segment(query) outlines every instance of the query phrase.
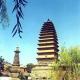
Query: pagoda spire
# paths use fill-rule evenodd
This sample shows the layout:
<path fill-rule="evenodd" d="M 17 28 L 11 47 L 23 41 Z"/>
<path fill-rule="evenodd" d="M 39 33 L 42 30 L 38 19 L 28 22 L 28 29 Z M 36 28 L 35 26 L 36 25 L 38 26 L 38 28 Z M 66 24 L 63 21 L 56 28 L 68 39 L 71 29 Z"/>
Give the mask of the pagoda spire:
<path fill-rule="evenodd" d="M 19 47 L 16 47 L 16 50 L 14 51 L 15 53 L 13 64 L 13 66 L 20 66 L 19 57 L 19 52 L 20 54 Z"/>
<path fill-rule="evenodd" d="M 47 22 L 51 22 L 49 18 L 48 18 Z"/>
<path fill-rule="evenodd" d="M 44 23 L 41 29 L 41 31 L 39 35 L 41 36 L 39 38 L 38 51 L 37 50 L 38 58 L 37 56 L 38 63 L 42 64 L 46 64 L 51 63 L 56 60 L 58 59 L 58 50 L 59 52 L 58 47 L 58 42 L 57 35 L 53 22 L 52 24 L 52 20 L 51 22 L 49 18 L 47 21 L 47 22 Z"/>

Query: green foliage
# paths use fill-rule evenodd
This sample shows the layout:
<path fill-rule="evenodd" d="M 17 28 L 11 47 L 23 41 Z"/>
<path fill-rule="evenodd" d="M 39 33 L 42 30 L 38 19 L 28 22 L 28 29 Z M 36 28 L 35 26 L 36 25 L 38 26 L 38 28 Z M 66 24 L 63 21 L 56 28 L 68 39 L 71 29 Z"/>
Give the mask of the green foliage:
<path fill-rule="evenodd" d="M 3 63 L 4 61 L 5 60 L 1 57 L 3 56 L 0 56 L 0 63 Z"/>
<path fill-rule="evenodd" d="M 21 73 L 20 73 L 18 77 L 20 80 L 26 80 L 24 75 Z"/>
<path fill-rule="evenodd" d="M 26 65 L 27 69 L 28 72 L 31 73 L 31 71 L 34 66 L 34 64 L 30 63 Z"/>
<path fill-rule="evenodd" d="M 12 31 L 13 35 L 13 38 L 17 32 L 18 33 L 20 38 L 22 38 L 20 34 L 24 31 L 22 31 L 22 26 L 20 21 L 21 17 L 23 20 L 23 15 L 22 6 L 25 7 L 27 2 L 26 0 L 14 0 L 15 5 L 14 3 L 13 13 L 14 11 L 16 13 L 16 17 L 17 21 L 16 19 L 16 24 L 13 29 Z"/>
<path fill-rule="evenodd" d="M 62 77 L 60 76 L 63 76 L 62 79 L 67 80 L 77 80 L 80 76 L 80 47 L 74 47 L 68 48 L 62 47 L 60 53 L 60 57 L 59 61 L 54 63 L 53 65 L 53 69 L 55 73 L 53 77 L 54 77 L 55 80 L 58 80 Z M 57 74 L 57 75 L 56 76 L 56 74 Z"/>
<path fill-rule="evenodd" d="M 18 33 L 20 38 L 22 38 L 21 33 L 23 32 L 21 22 L 20 20 L 23 19 L 23 10 L 22 12 L 23 8 L 24 7 L 25 7 L 27 3 L 27 1 L 25 0 L 13 0 L 14 4 L 14 7 L 12 12 L 15 12 L 16 19 L 16 23 L 12 31 L 12 34 L 13 38 L 16 34 L 17 33 Z M 7 8 L 6 4 L 7 0 L 0 0 L 0 23 L 2 23 L 3 28 L 5 25 L 5 27 L 10 24 L 8 23 L 9 21 L 7 12 Z"/>
<path fill-rule="evenodd" d="M 4 69 L 4 58 L 3 60 L 2 56 L 0 56 L 0 76 L 2 76 L 1 70 L 2 72 Z"/>
<path fill-rule="evenodd" d="M 65 48 L 62 48 L 62 49 L 60 53 L 60 63 L 66 65 L 70 65 L 72 61 L 72 58 L 68 52 L 69 51 Z"/>
<path fill-rule="evenodd" d="M 74 47 L 76 48 L 71 48 L 69 49 L 69 53 L 72 58 L 73 63 L 80 63 L 80 47 Z"/>
<path fill-rule="evenodd" d="M 0 0 L 0 24 L 1 22 L 3 27 L 4 27 L 8 26 L 9 22 L 8 24 L 9 20 L 8 17 L 6 4 L 6 0 Z"/>

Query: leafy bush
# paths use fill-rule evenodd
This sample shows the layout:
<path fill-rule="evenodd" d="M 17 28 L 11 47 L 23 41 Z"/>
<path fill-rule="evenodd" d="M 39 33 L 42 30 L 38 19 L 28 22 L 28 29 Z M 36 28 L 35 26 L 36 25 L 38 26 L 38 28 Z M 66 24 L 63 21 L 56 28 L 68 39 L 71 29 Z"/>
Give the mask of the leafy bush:
<path fill-rule="evenodd" d="M 60 57 L 59 61 L 55 62 L 53 65 L 53 71 L 54 69 L 53 73 L 54 71 L 54 77 L 53 75 L 54 78 L 52 79 L 57 80 L 59 80 L 61 78 L 64 80 L 78 80 L 80 76 L 80 47 L 74 47 L 68 48 L 62 47 L 60 53 Z M 56 74 L 57 74 L 57 75 L 56 76 Z"/>

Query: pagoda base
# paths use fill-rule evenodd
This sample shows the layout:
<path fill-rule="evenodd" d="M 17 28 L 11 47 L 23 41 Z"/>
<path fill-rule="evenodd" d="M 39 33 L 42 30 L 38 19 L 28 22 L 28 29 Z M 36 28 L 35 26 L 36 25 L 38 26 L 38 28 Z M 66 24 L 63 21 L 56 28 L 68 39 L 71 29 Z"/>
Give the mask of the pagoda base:
<path fill-rule="evenodd" d="M 36 66 L 32 69 L 31 76 L 32 80 L 62 80 L 64 76 L 66 71 L 62 70 L 59 72 L 55 70 L 54 72 L 52 65 L 51 67 L 51 64 L 47 65 L 49 64 L 45 65 L 47 64 L 40 64 L 38 65 L 34 65 Z M 59 75 L 59 77 L 57 76 L 55 75 Z"/>
<path fill-rule="evenodd" d="M 51 80 L 51 78 L 52 68 L 46 64 L 37 64 L 39 65 L 35 65 L 35 66 L 32 70 L 31 74 L 32 80 Z"/>
<path fill-rule="evenodd" d="M 10 70 L 10 77 L 15 78 L 19 77 L 20 70 L 20 66 L 12 66 L 12 68 Z"/>
<path fill-rule="evenodd" d="M 18 78 L 19 77 L 19 73 L 10 73 L 10 76 L 13 78 Z"/>

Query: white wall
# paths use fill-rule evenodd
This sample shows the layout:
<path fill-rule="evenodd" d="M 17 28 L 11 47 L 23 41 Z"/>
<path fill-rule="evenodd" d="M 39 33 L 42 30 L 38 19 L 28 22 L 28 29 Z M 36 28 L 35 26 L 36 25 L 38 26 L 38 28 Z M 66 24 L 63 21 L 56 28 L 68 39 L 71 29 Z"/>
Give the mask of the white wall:
<path fill-rule="evenodd" d="M 11 80 L 11 77 L 0 77 L 0 80 Z"/>

